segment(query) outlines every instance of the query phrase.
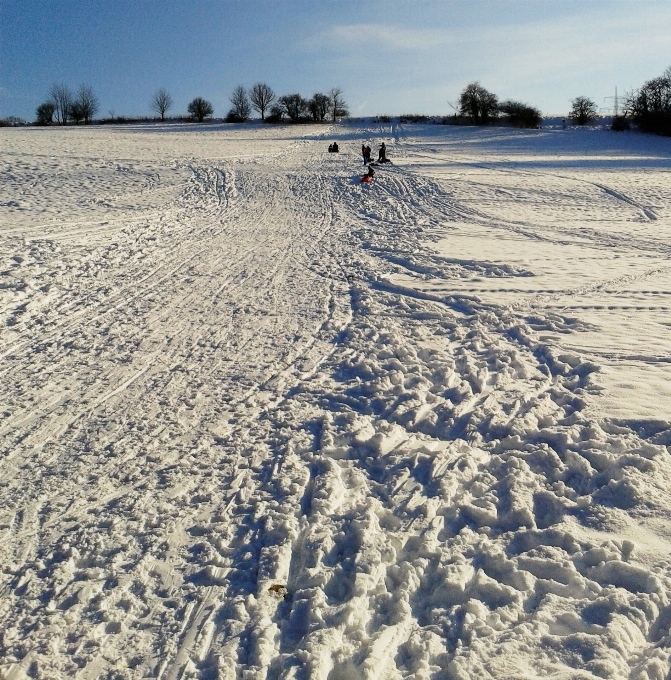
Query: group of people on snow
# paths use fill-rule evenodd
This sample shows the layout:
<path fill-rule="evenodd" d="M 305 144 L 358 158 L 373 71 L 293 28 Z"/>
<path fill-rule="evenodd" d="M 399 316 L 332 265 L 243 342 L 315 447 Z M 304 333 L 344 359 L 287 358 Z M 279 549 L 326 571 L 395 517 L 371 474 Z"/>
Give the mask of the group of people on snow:
<path fill-rule="evenodd" d="M 372 151 L 370 145 L 362 144 L 362 150 L 363 161 L 365 165 L 368 165 L 368 172 L 360 178 L 360 183 L 370 183 L 375 174 L 372 164 L 371 157 Z M 377 163 L 372 163 L 375 165 L 392 162 L 386 157 L 386 144 L 382 142 L 378 151 L 378 156 Z M 337 142 L 329 144 L 328 150 L 330 153 L 335 152 L 339 152 L 339 148 Z"/>
<path fill-rule="evenodd" d="M 364 164 L 368 165 L 371 161 L 371 155 L 372 151 L 370 145 L 362 145 L 362 152 L 363 160 Z M 386 155 L 386 146 L 383 141 L 378 152 L 378 163 L 383 163 L 390 162 Z"/>
<path fill-rule="evenodd" d="M 371 160 L 371 147 L 368 145 L 362 145 L 362 151 L 363 161 L 365 165 L 368 165 L 368 170 L 367 174 L 361 177 L 360 181 L 363 183 L 370 183 L 375 173 L 372 167 Z M 386 146 L 383 141 L 378 151 L 378 159 L 376 165 L 392 162 L 386 157 Z"/>

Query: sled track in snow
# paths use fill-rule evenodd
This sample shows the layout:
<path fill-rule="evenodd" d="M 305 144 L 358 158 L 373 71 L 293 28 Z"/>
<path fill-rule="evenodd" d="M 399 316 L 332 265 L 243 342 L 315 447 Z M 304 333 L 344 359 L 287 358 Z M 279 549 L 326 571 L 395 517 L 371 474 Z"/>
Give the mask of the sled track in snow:
<path fill-rule="evenodd" d="M 3 416 L 0 612 L 0 672 L 13 678 L 40 675 L 112 678 L 318 680 L 556 676 L 652 677 L 668 661 L 671 563 L 660 553 L 642 563 L 630 538 L 657 540 L 655 506 L 668 507 L 671 472 L 664 428 L 645 433 L 585 416 L 585 405 L 599 392 L 592 375 L 600 368 L 577 353 L 558 350 L 550 335 L 580 327 L 575 321 L 541 308 L 528 320 L 528 306 L 485 304 L 475 294 L 431 294 L 412 287 L 413 280 L 480 277 L 485 283 L 529 275 L 522 267 L 430 254 L 426 242 L 449 234 L 458 222 L 532 231 L 532 224 L 499 219 L 451 194 L 449 187 L 398 167 L 382 169 L 367 190 L 351 182 L 355 154 L 321 155 L 324 140 L 304 138 L 276 153 L 224 162 L 196 158 L 183 162 L 192 177 L 160 211 L 143 221 L 127 220 L 92 244 L 73 230 L 63 240 L 2 241 L 15 280 L 3 301 L 1 392 L 9 395 Z M 616 276 L 573 291 L 577 301 L 588 292 L 623 288 L 664 272 L 651 267 L 641 274 Z M 42 290 L 61 273 L 60 289 Z M 555 233 L 537 236 L 558 244 L 563 238 Z"/>

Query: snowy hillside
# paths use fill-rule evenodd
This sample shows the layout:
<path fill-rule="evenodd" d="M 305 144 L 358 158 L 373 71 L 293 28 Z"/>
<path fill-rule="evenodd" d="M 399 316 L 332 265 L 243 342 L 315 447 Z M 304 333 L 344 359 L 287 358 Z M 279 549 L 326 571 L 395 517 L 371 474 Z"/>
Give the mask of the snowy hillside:
<path fill-rule="evenodd" d="M 0 678 L 296 680 L 465 680 L 475 678 L 569 678 L 666 679 L 671 648 L 671 219 L 671 140 L 595 129 L 526 131 L 429 126 L 344 124 L 333 127 L 191 126 L 41 129 L 0 129 Z M 393 165 L 379 168 L 371 186 L 359 185 L 361 143 L 385 140 Z M 342 152 L 326 153 L 335 138 Z"/>

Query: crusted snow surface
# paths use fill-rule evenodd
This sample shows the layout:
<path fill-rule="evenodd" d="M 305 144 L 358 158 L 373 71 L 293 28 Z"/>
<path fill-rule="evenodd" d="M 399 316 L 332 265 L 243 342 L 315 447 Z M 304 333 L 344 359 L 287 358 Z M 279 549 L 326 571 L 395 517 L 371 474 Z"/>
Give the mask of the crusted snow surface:
<path fill-rule="evenodd" d="M 255 680 L 465 680 L 469 678 L 668 678 L 671 643 L 671 419 L 669 415 L 671 198 L 669 140 L 597 130 L 515 131 L 355 123 L 330 127 L 182 126 L 0 130 L 0 396 L 0 677 L 7 680 L 66 677 Z M 361 143 L 385 140 L 394 165 L 380 168 L 371 186 L 358 185 Z M 338 138 L 340 154 L 327 154 L 328 141 Z"/>

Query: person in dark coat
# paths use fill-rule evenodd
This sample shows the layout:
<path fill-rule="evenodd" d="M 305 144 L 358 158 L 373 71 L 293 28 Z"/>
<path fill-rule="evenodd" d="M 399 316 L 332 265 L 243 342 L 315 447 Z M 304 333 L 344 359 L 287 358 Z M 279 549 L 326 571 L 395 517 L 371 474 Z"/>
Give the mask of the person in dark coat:
<path fill-rule="evenodd" d="M 370 183 L 374 177 L 375 173 L 374 169 L 370 166 L 369 165 L 367 174 L 361 177 L 360 180 L 361 183 Z"/>

